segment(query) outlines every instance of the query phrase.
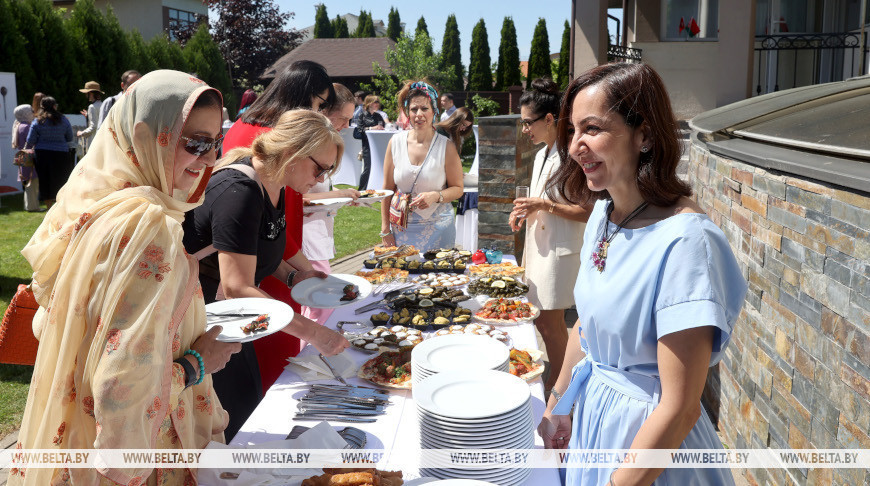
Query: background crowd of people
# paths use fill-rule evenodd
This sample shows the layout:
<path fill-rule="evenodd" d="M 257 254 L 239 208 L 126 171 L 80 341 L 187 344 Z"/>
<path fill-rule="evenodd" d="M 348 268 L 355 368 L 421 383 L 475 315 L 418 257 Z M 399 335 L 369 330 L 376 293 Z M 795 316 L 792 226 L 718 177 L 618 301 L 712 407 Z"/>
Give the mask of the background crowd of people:
<path fill-rule="evenodd" d="M 32 324 L 40 345 L 19 441 L 22 448 L 195 448 L 234 436 L 292 356 L 307 342 L 328 357 L 350 346 L 346 338 L 322 325 L 330 312 L 299 307 L 289 290 L 306 279 L 326 277 L 333 255 L 333 212 L 304 217 L 302 200 L 340 196 L 356 199 L 367 185 L 371 159 L 364 131 L 384 129 L 389 123 L 375 94 L 365 97 L 331 81 L 325 68 L 308 60 L 287 66 L 261 94 L 244 93 L 237 120 L 223 136 L 222 94 L 189 74 L 173 71 L 125 72 L 119 94 L 103 101 L 99 85 L 86 84 L 88 126 L 77 135 L 93 137 L 86 155 L 75 168 L 68 152 L 73 130 L 50 95 L 16 109 L 15 147 L 36 153 L 33 170 L 22 167 L 19 177 L 51 210 L 22 253 L 34 269 L 33 291 L 41 307 Z M 515 231 L 526 225 L 524 261 L 530 301 L 542 310 L 537 322 L 553 367 L 546 385 L 549 401 L 539 431 L 547 447 L 597 449 L 722 447 L 699 403 L 707 368 L 722 356 L 747 289 L 724 235 L 690 198 L 691 189 L 676 177 L 679 148 L 676 122 L 660 77 L 647 65 L 613 64 L 589 70 L 571 82 L 564 96 L 550 79 L 534 79 L 520 100 L 522 131 L 543 148 L 536 154 L 528 197 L 517 198 L 507 224 Z M 462 141 L 472 132 L 473 114 L 424 80 L 410 80 L 398 92 L 399 124 L 407 128 L 392 136 L 385 156 L 383 188 L 394 191 L 381 204 L 381 237 L 383 246 L 411 244 L 420 249 L 453 247 L 455 239 L 453 201 L 463 196 Z M 277 298 L 298 312 L 283 331 L 244 345 L 216 341 L 218 328 L 205 332 L 205 303 L 241 297 Z M 33 469 L 11 475 L 10 484 L 53 484 L 70 477 L 84 484 L 96 484 L 103 477 L 124 485 L 151 478 L 176 485 L 195 480 L 190 469 L 95 469 Z M 358 189 L 334 189 L 329 177 L 339 169 L 345 147 L 339 132 L 353 122 L 362 141 L 364 169 Z M 662 469 L 568 469 L 567 484 L 649 484 L 661 477 Z M 726 469 L 668 470 L 666 481 L 682 484 L 730 484 Z M 569 336 L 564 320 L 565 309 L 576 303 L 580 318 Z"/>

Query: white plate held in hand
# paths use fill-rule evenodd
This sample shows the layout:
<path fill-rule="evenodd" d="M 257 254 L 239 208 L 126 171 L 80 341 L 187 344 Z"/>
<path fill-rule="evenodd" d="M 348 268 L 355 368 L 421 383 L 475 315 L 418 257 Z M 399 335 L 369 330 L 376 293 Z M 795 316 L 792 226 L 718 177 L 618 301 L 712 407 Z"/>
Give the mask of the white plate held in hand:
<path fill-rule="evenodd" d="M 352 198 L 328 198 L 322 199 L 311 200 L 311 205 L 307 206 L 303 206 L 303 213 L 307 214 L 317 212 L 334 211 L 351 202 Z"/>
<path fill-rule="evenodd" d="M 246 334 L 240 329 L 257 317 L 217 319 L 217 316 L 208 315 L 206 327 L 207 330 L 217 325 L 222 326 L 222 330 L 216 340 L 223 342 L 238 342 L 242 343 L 252 341 L 272 334 L 286 327 L 294 317 L 294 312 L 292 308 L 283 302 L 274 299 L 260 298 L 240 298 L 214 302 L 205 306 L 207 313 L 220 314 L 267 314 L 270 320 L 267 330 Z M 212 319 L 216 322 L 208 322 Z"/>
<path fill-rule="evenodd" d="M 360 302 L 372 293 L 372 285 L 362 277 L 346 274 L 333 274 L 324 279 L 314 277 L 305 280 L 293 286 L 291 293 L 292 298 L 299 304 L 315 308 L 335 308 L 350 304 L 355 304 Z M 356 299 L 348 301 L 340 300 L 344 295 L 343 288 L 350 283 L 357 286 L 359 294 Z"/>

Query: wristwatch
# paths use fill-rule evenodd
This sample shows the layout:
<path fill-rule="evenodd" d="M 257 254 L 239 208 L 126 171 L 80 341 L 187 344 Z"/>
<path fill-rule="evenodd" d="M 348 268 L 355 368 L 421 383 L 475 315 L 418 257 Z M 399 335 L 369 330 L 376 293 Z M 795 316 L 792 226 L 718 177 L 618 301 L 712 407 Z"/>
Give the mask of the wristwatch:
<path fill-rule="evenodd" d="M 443 203 L 444 199 L 444 197 L 442 191 L 439 191 L 439 198 L 438 203 Z"/>
<path fill-rule="evenodd" d="M 293 281 L 298 271 L 294 270 L 289 272 L 287 278 L 286 282 L 285 282 L 288 288 L 291 288 L 293 285 Z"/>
<path fill-rule="evenodd" d="M 548 211 L 551 215 L 552 213 L 553 215 L 556 204 L 555 203 L 551 203 L 551 204 Z"/>

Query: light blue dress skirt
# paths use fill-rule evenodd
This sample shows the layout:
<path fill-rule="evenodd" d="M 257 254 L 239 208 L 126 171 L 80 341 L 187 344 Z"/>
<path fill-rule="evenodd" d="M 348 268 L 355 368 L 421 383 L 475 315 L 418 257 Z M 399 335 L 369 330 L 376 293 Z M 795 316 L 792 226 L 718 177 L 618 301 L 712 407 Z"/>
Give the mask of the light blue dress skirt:
<path fill-rule="evenodd" d="M 424 219 L 414 212 L 409 216 L 407 229 L 400 231 L 394 224 L 392 228 L 397 245 L 409 244 L 414 246 L 421 252 L 431 249 L 450 248 L 454 246 L 456 233 L 455 229 L 453 208 L 451 204 L 444 203 L 429 217 Z"/>

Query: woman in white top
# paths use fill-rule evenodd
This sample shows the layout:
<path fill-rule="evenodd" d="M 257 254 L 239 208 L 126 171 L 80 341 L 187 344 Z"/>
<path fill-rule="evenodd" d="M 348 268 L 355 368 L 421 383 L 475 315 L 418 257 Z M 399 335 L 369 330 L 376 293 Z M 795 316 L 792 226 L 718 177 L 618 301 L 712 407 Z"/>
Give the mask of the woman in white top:
<path fill-rule="evenodd" d="M 527 298 L 542 311 L 535 324 L 544 341 L 550 364 L 550 373 L 544 388 L 548 390 L 555 384 L 561 369 L 569 336 L 564 318 L 565 309 L 574 304 L 573 287 L 580 264 L 579 256 L 586 221 L 591 209 L 569 204 L 561 199 L 553 200 L 547 194 L 547 183 L 562 163 L 555 145 L 557 135 L 556 124 L 560 106 L 559 87 L 549 78 L 538 78 L 531 83 L 531 88 L 520 97 L 520 104 L 523 132 L 528 134 L 532 142 L 546 144 L 535 156 L 530 187 L 530 197 L 516 199 L 514 208 L 509 217 L 509 223 L 513 231 L 518 231 L 525 221 L 526 229 L 523 265 L 526 269 L 525 277 L 530 288 Z"/>
<path fill-rule="evenodd" d="M 450 202 L 463 195 L 463 173 L 458 153 L 447 137 L 437 134 L 432 121 L 437 116 L 438 94 L 427 82 L 418 81 L 406 84 L 398 94 L 399 103 L 411 121 L 411 129 L 397 134 L 391 138 L 384 162 L 384 188 L 392 190 L 397 194 L 411 194 L 410 213 L 406 230 L 391 224 L 389 219 L 391 196 L 382 201 L 382 226 L 381 235 L 384 246 L 410 244 L 421 250 L 452 247 L 455 243 L 454 213 Z"/>
<path fill-rule="evenodd" d="M 102 95 L 104 94 L 100 89 L 99 83 L 92 81 L 86 83 L 84 88 L 79 90 L 87 96 L 89 104 L 87 111 L 82 110 L 82 112 L 87 118 L 87 127 L 83 130 L 77 131 L 77 137 L 82 137 L 82 148 L 87 151 L 98 127 L 99 115 L 102 104 Z"/>
<path fill-rule="evenodd" d="M 327 274 L 331 273 L 331 268 L 329 262 L 335 255 L 333 230 L 334 226 L 335 212 L 329 211 L 306 214 L 303 221 L 302 242 L 302 252 L 309 260 L 315 270 L 320 270 Z M 337 101 L 331 106 L 322 112 L 330 121 L 334 128 L 339 132 L 348 127 L 355 108 L 355 102 L 353 94 L 343 84 L 333 83 Z M 348 197 L 356 200 L 359 196 L 359 192 L 352 188 L 337 190 L 332 190 L 332 180 L 328 176 L 323 182 L 319 182 L 304 195 L 302 199 L 311 200 L 340 197 Z M 334 309 L 321 309 L 302 306 L 302 315 L 322 325 L 332 313 Z"/>

